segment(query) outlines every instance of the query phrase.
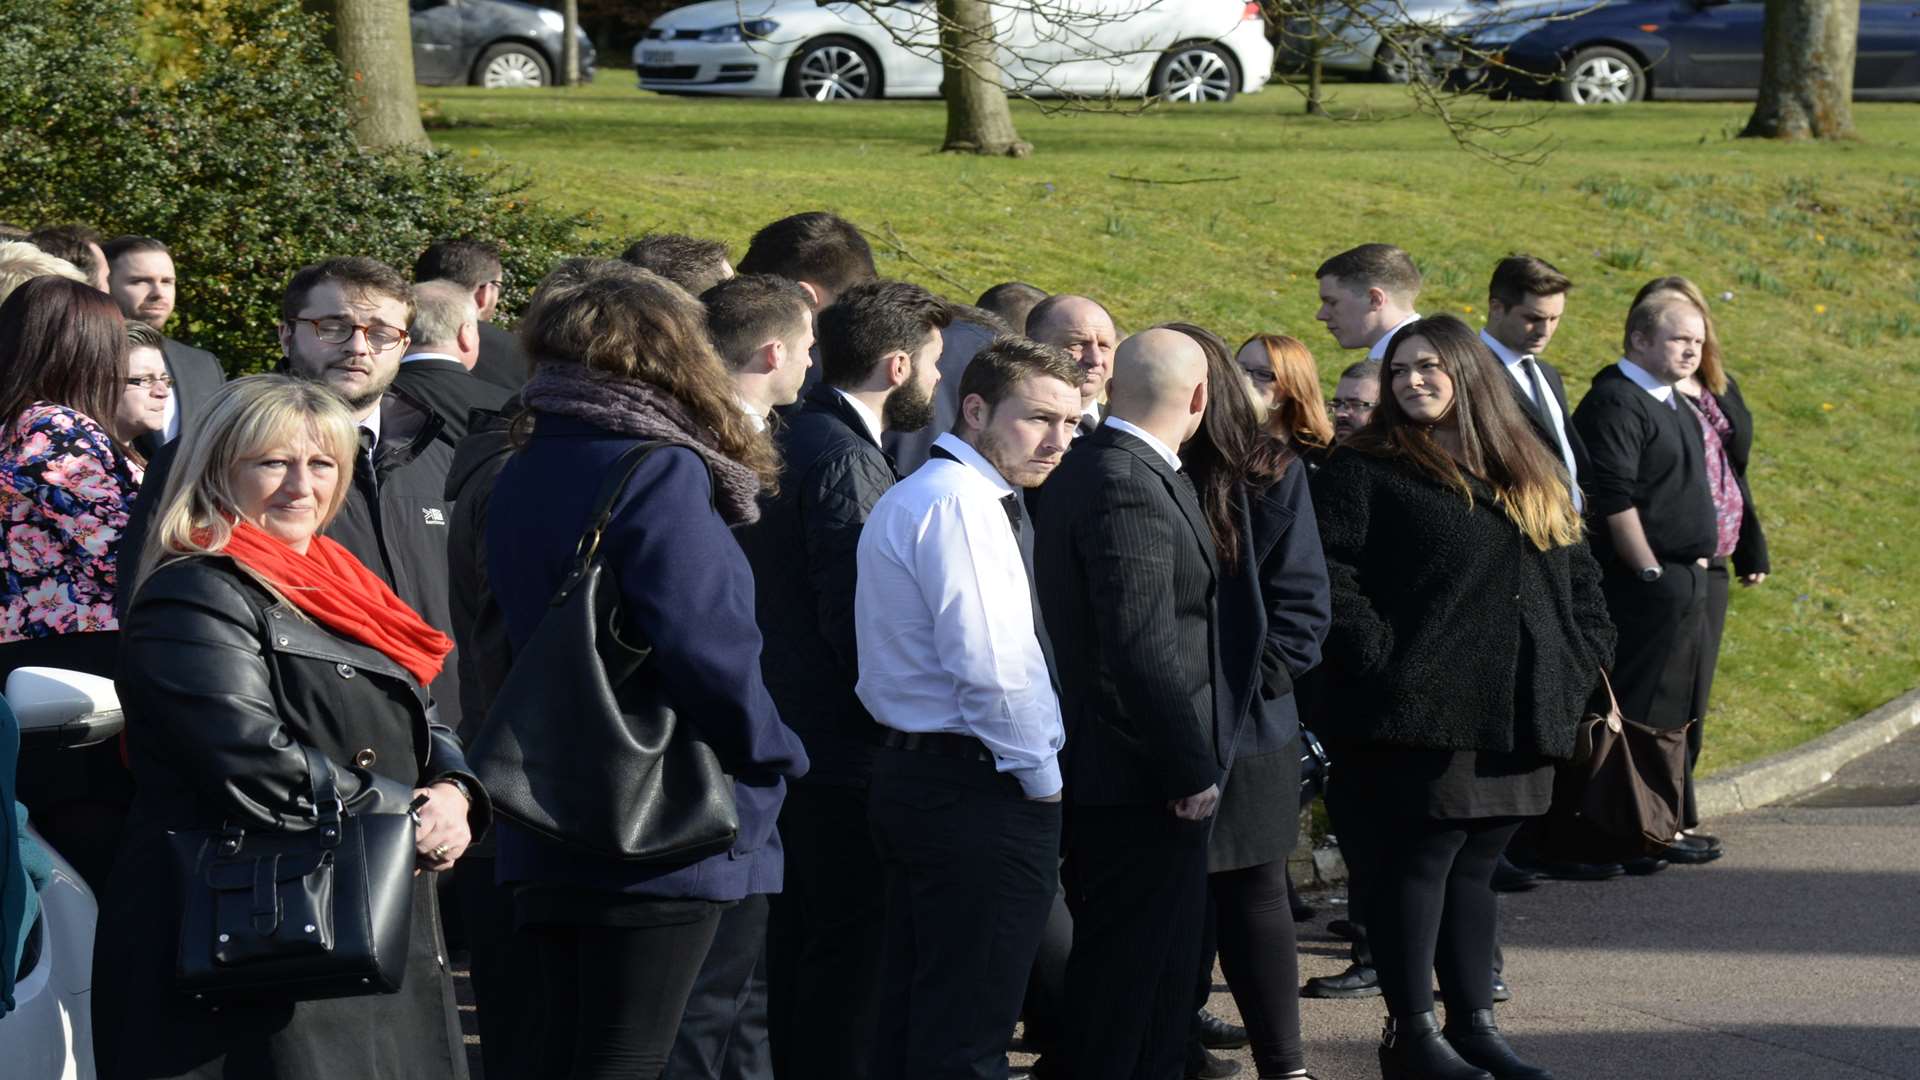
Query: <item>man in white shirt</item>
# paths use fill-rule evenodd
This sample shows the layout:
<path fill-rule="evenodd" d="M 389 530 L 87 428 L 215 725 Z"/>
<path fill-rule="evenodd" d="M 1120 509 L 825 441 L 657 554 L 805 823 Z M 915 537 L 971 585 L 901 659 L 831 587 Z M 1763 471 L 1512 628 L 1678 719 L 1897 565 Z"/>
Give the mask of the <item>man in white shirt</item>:
<path fill-rule="evenodd" d="M 1414 308 L 1423 280 L 1411 258 L 1402 250 L 1389 244 L 1367 243 L 1327 259 L 1316 271 L 1321 305 L 1316 315 L 1342 349 L 1368 349 L 1368 359 L 1382 361 L 1394 332 L 1419 318 Z"/>
<path fill-rule="evenodd" d="M 1546 261 L 1527 255 L 1515 255 L 1502 260 L 1495 268 L 1489 287 L 1487 323 L 1480 336 L 1508 372 L 1519 403 L 1545 444 L 1561 460 L 1569 478 L 1569 490 L 1577 511 L 1585 507 L 1579 488 L 1580 462 L 1585 453 L 1577 431 L 1571 427 L 1564 383 L 1560 373 L 1542 358 L 1564 313 L 1571 280 Z"/>
<path fill-rule="evenodd" d="M 1080 417 L 1075 436 L 1088 434 L 1100 425 L 1105 413 L 1102 401 L 1112 374 L 1114 355 L 1120 338 L 1113 318 L 1104 306 L 1084 296 L 1061 294 L 1043 299 L 1029 312 L 1025 326 L 1026 336 L 1035 341 L 1062 349 L 1081 371 L 1079 386 Z"/>
<path fill-rule="evenodd" d="M 814 331 L 807 293 L 794 281 L 768 274 L 750 274 L 725 279 L 699 295 L 706 308 L 709 335 L 732 376 L 741 406 L 757 427 L 763 430 L 773 409 L 796 402 L 812 362 Z"/>
<path fill-rule="evenodd" d="M 869 814 L 886 881 L 887 925 L 875 1080 L 943 1080 L 1005 1075 L 1005 1051 L 1055 893 L 1060 846 L 1063 724 L 1031 582 L 1031 529 L 1018 494 L 1049 476 L 1069 446 L 1079 411 L 1079 370 L 1061 351 L 1008 336 L 978 352 L 962 376 L 959 419 L 935 441 L 928 463 L 880 497 L 860 537 L 855 608 L 860 674 L 856 692 L 885 733 L 873 767 Z"/>

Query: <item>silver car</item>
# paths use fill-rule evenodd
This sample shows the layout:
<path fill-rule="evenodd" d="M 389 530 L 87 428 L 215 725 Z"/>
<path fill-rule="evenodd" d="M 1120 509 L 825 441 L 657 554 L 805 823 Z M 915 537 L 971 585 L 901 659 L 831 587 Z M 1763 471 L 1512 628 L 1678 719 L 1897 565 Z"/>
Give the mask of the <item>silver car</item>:
<path fill-rule="evenodd" d="M 1384 82 L 1403 83 L 1413 77 L 1430 78 L 1434 73 L 1429 61 L 1431 49 L 1443 40 L 1450 28 L 1499 8 L 1500 0 L 1327 0 L 1321 3 L 1301 7 L 1279 24 L 1277 48 L 1282 69 L 1302 70 L 1313 60 L 1316 49 L 1324 71 L 1371 77 Z"/>

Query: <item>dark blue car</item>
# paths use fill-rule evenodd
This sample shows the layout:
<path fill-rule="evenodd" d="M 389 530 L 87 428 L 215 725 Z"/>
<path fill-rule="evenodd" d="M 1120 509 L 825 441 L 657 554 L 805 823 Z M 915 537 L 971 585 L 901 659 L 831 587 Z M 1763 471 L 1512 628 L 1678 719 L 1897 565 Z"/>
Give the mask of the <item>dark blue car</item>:
<path fill-rule="evenodd" d="M 1459 28 L 1468 47 L 1436 49 L 1439 65 L 1450 68 L 1449 85 L 1520 96 L 1549 97 L 1580 105 L 1629 103 L 1647 98 L 1752 99 L 1760 82 L 1764 7 L 1762 0 L 1554 0 L 1545 3 L 1506 5 Z M 1854 97 L 1861 100 L 1920 100 L 1920 0 L 1861 0 Z M 1486 61 L 1495 56 L 1511 72 Z"/>

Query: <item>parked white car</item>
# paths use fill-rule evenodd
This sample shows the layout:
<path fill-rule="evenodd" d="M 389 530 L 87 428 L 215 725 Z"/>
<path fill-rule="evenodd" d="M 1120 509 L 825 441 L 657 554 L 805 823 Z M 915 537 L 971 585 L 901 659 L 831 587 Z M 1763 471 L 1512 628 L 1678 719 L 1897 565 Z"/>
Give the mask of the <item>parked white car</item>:
<path fill-rule="evenodd" d="M 14 994 L 15 1008 L 0 1019 L 0 1075 L 12 1080 L 94 1080 L 91 983 L 97 904 L 91 889 L 60 855 L 29 830 L 28 835 L 51 855 L 52 877 L 39 891 L 39 915 L 29 934 Z M 4 693 L 19 725 L 23 746 L 79 748 L 119 735 L 123 721 L 112 680 L 51 668 L 24 667 L 8 675 Z"/>
<path fill-rule="evenodd" d="M 899 0 L 868 12 L 859 5 L 808 0 L 707 0 L 668 12 L 651 25 L 632 53 L 641 88 L 666 93 L 804 97 L 819 101 L 890 97 L 938 97 L 942 76 L 932 0 Z M 1156 97 L 1188 101 L 1223 101 L 1262 89 L 1272 73 L 1274 51 L 1266 36 L 1259 3 L 1246 0 L 1049 0 L 1044 4 L 1012 0 L 994 5 L 996 44 L 1006 86 L 1035 96 Z"/>

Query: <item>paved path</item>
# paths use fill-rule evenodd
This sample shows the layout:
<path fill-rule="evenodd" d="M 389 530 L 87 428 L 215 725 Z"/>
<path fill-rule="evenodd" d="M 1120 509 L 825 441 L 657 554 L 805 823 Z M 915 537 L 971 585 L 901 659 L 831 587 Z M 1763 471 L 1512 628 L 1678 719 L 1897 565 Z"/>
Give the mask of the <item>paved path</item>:
<path fill-rule="evenodd" d="M 1503 938 L 1514 1001 L 1500 1007 L 1501 1022 L 1517 1047 L 1565 1080 L 1638 1077 L 1653 1080 L 1854 1080 L 1891 1077 L 1920 1079 L 1920 731 L 1845 767 L 1830 783 L 1791 806 L 1762 809 L 1710 824 L 1730 853 L 1714 864 L 1595 884 L 1556 883 L 1502 900 Z M 1373 1055 L 1383 1010 L 1378 998 L 1356 1002 L 1302 1001 L 1309 1066 L 1320 1080 L 1370 1080 L 1379 1076 Z M 1324 907 L 1314 923 L 1301 926 L 1303 978 L 1343 967 L 1345 946 L 1323 930 L 1340 909 Z M 1233 1015 L 1232 999 L 1222 991 L 1214 996 L 1215 1011 Z"/>

